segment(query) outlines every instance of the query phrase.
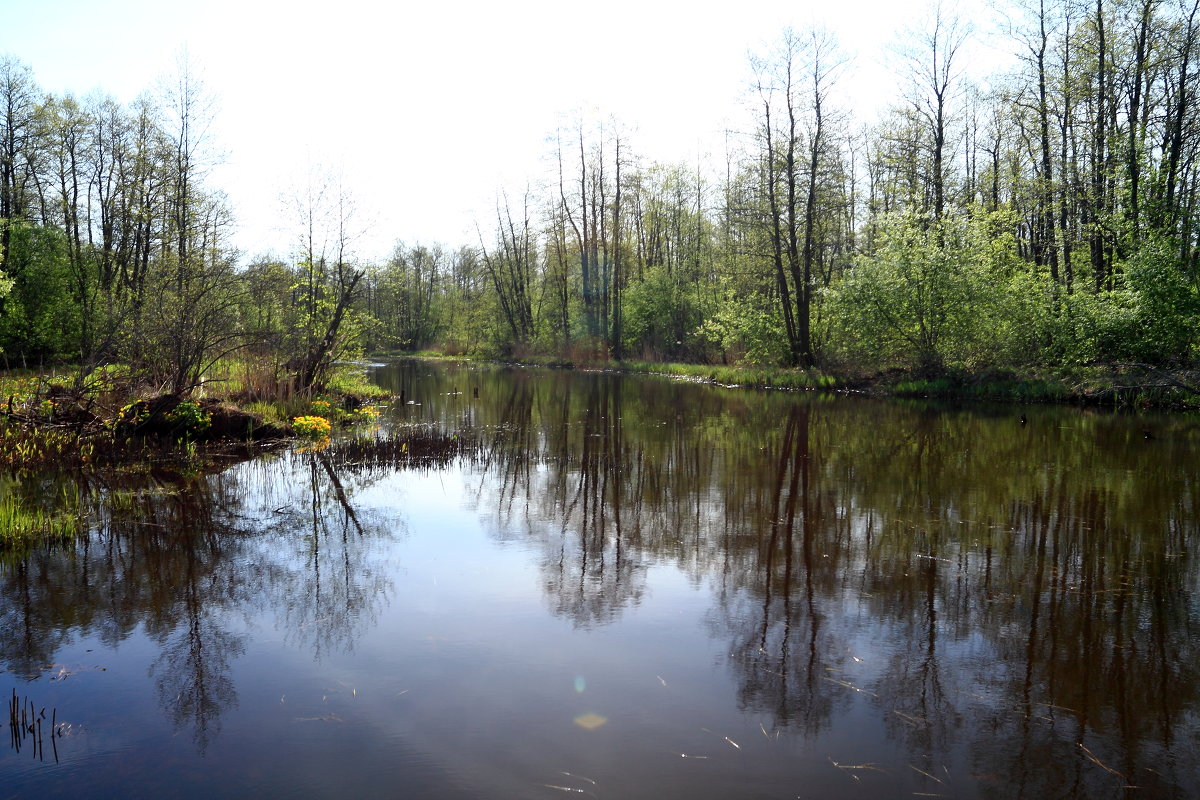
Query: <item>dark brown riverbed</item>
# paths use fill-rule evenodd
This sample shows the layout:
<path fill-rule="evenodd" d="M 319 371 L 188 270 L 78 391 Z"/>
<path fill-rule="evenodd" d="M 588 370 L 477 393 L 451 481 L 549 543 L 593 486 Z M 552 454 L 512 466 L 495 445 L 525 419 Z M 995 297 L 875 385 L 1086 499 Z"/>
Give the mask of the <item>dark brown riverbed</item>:
<path fill-rule="evenodd" d="M 1200 425 L 1193 416 L 1120 416 L 1065 408 L 952 407 L 816 395 L 725 390 L 654 377 L 401 363 L 374 370 L 378 381 L 403 397 L 368 440 L 320 451 L 268 455 L 211 476 L 88 476 L 90 534 L 77 542 L 7 559 L 0 572 L 0 692 L 47 710 L 40 734 L 14 735 L 0 754 L 0 797 L 307 797 L 556 798 L 1200 797 L 1200 583 L 1194 549 L 1200 537 Z M 24 492 L 54 497 L 55 475 L 25 477 Z M 421 438 L 411 447 L 377 437 Z"/>

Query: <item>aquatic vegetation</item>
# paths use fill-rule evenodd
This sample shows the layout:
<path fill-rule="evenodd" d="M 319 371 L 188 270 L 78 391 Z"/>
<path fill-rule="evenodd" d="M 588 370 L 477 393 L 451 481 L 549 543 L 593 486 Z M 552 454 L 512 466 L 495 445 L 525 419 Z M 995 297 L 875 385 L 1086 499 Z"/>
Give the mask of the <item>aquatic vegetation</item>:
<path fill-rule="evenodd" d="M 473 431 L 447 432 L 436 426 L 426 425 L 404 426 L 383 437 L 370 436 L 342 438 L 325 451 L 329 462 L 338 468 L 352 471 L 375 468 L 392 468 L 399 466 L 448 464 L 460 456 L 468 456 L 478 450 L 479 442 Z"/>
<path fill-rule="evenodd" d="M 74 490 L 64 489 L 55 504 L 56 508 L 48 509 L 42 505 L 28 501 L 12 491 L 10 487 L 6 487 L 0 499 L 0 550 L 12 550 L 41 540 L 67 540 L 77 535 L 83 530 L 83 521 L 79 505 L 78 495 Z"/>
<path fill-rule="evenodd" d="M 95 449 L 94 443 L 83 439 L 75 432 L 58 428 L 42 428 L 25 425 L 0 423 L 0 466 L 16 467 L 71 466 L 87 463 L 91 459 Z"/>
<path fill-rule="evenodd" d="M 66 724 L 60 725 L 57 720 L 57 709 L 53 707 L 48 720 L 45 706 L 40 708 L 28 697 L 19 697 L 14 688 L 8 707 L 9 714 L 10 745 L 15 752 L 19 753 L 24 746 L 32 746 L 33 757 L 43 761 L 47 758 L 44 749 L 46 731 L 48 731 L 55 763 L 59 761 L 56 739 L 64 736 L 67 728 Z"/>

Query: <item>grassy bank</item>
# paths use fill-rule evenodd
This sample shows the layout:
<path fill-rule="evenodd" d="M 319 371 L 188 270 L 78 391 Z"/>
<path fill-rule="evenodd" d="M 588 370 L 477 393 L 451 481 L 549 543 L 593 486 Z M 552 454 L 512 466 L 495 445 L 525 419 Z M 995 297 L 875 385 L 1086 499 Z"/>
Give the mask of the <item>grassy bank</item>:
<path fill-rule="evenodd" d="M 221 364 L 208 380 L 185 396 L 162 394 L 155 387 L 137 384 L 116 367 L 91 374 L 84 383 L 73 372 L 39 373 L 24 371 L 0 374 L 0 469 L 74 469 L 96 464 L 142 462 L 180 456 L 192 458 L 206 449 L 218 450 L 251 442 L 277 442 L 329 433 L 333 428 L 371 420 L 379 415 L 371 404 L 386 397 L 386 392 L 368 382 L 362 370 L 348 367 L 337 372 L 318 391 L 300 392 L 274 379 L 269 380 L 244 361 Z"/>

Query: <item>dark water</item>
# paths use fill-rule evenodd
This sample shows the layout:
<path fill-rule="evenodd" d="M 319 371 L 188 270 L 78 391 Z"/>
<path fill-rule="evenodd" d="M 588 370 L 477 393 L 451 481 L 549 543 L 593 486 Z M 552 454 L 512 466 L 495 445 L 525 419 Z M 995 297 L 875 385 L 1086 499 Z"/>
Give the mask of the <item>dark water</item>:
<path fill-rule="evenodd" d="M 378 435 L 429 422 L 470 444 L 454 459 L 371 454 L 370 446 L 269 456 L 210 475 L 85 475 L 93 532 L 77 544 L 9 558 L 0 569 L 0 691 L 46 711 L 40 751 L 29 734 L 0 750 L 0 797 L 808 798 L 945 797 L 1200 797 L 1200 609 L 1196 546 L 1200 538 L 1200 425 L 1190 417 L 1127 417 L 1067 409 L 980 409 L 724 390 L 655 378 L 402 364 L 377 370 L 377 379 L 410 402 L 386 412 Z M 51 478 L 25 478 L 21 492 L 54 496 Z"/>

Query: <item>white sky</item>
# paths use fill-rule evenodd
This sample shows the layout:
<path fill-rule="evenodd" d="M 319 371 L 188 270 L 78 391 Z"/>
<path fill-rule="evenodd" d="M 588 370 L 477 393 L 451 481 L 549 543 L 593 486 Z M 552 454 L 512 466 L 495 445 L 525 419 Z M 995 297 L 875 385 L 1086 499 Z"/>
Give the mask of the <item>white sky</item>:
<path fill-rule="evenodd" d="M 0 49 L 29 65 L 43 90 L 82 96 L 97 88 L 127 103 L 173 69 L 183 48 L 218 105 L 213 131 L 226 158 L 212 178 L 230 197 L 239 225 L 235 242 L 247 256 L 289 253 L 296 237 L 279 196 L 315 163 L 339 171 L 370 227 L 357 248 L 364 258 L 385 258 L 395 240 L 456 245 L 477 243 L 476 219 L 487 233 L 501 186 L 518 193 L 545 172 L 556 126 L 569 126 L 583 113 L 615 118 L 630 131 L 630 146 L 648 159 L 694 163 L 698 155 L 722 163 L 722 129 L 741 122 L 739 104 L 751 75 L 747 54 L 777 42 L 784 26 L 826 25 L 855 60 L 841 84 L 857 118 L 866 122 L 873 107 L 894 97 L 899 82 L 883 62 L 885 51 L 928 12 L 928 0 L 842 0 L 817 4 L 782 0 L 742 0 L 714 3 L 613 0 L 588 4 L 558 0 L 371 2 L 364 0 L 0 0 Z M 963 0 L 943 6 L 989 30 L 994 14 L 982 12 L 983 0 Z M 996 60 L 979 49 L 976 62 Z"/>

